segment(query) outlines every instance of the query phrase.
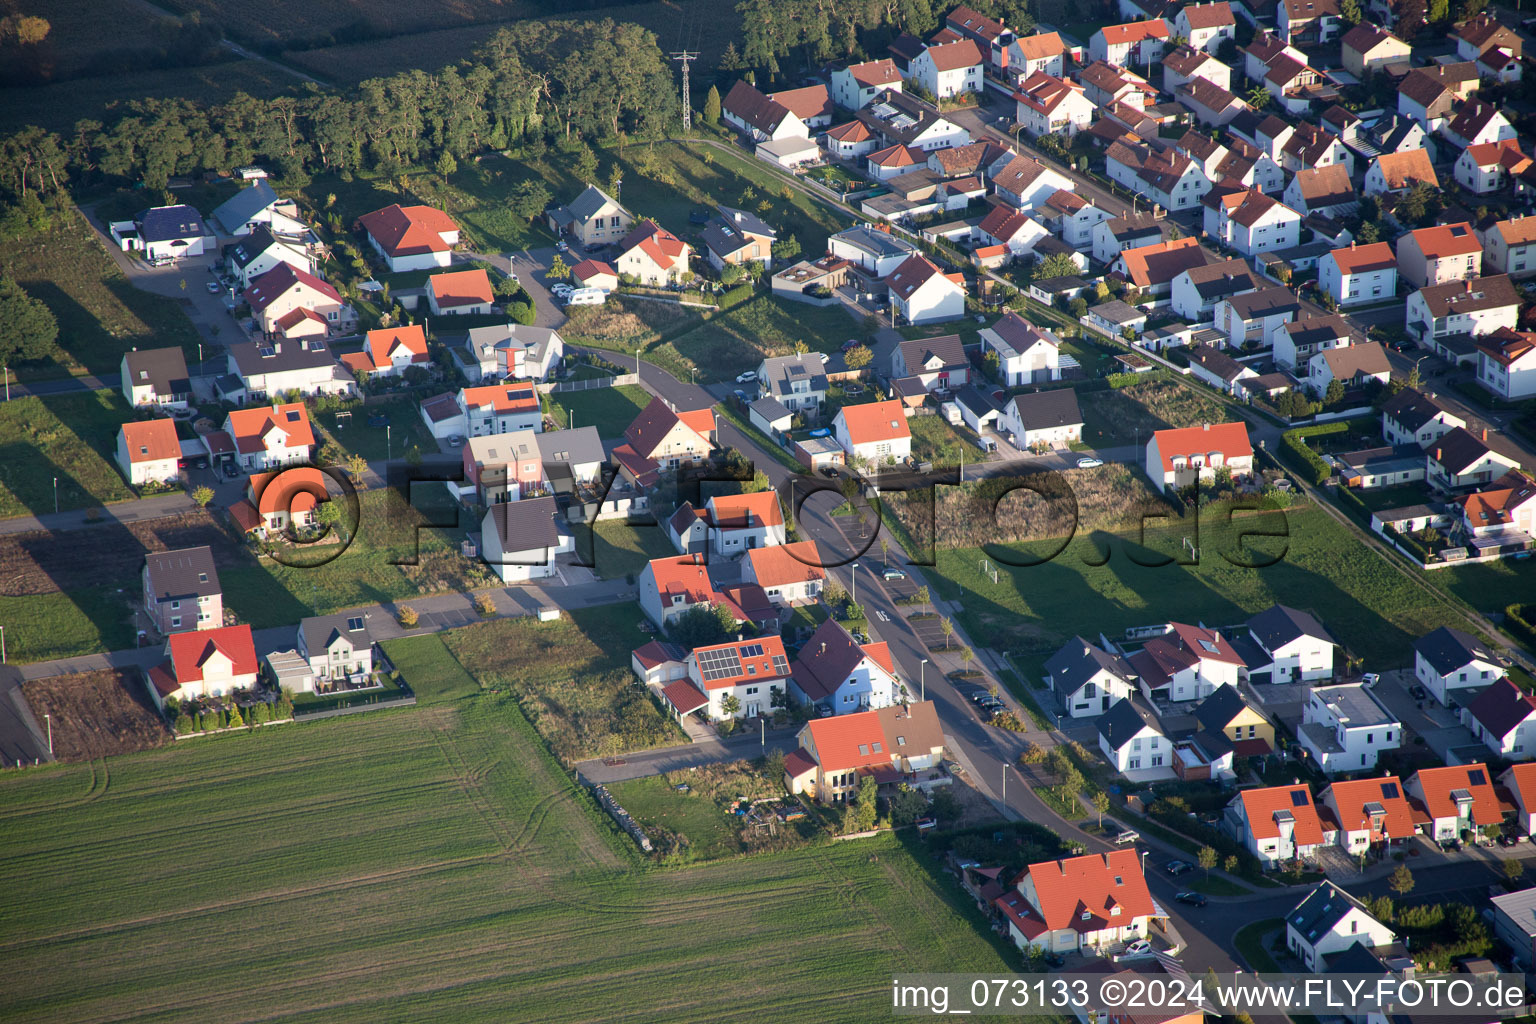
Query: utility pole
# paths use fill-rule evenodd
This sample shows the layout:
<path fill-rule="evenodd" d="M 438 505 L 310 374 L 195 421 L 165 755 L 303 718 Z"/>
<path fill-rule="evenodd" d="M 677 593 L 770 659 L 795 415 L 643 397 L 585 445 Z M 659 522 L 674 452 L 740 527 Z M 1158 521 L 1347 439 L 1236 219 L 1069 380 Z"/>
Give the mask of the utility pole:
<path fill-rule="evenodd" d="M 1002 802 L 1006 804 L 1006 790 L 1008 762 L 1002 762 L 1003 771 L 1002 776 Z"/>
<path fill-rule="evenodd" d="M 671 59 L 680 63 L 682 68 L 682 114 L 683 128 L 685 133 L 691 130 L 691 104 L 689 84 L 689 63 L 698 57 L 698 52 L 683 50 L 671 53 Z"/>
<path fill-rule="evenodd" d="M 45 712 L 45 720 L 47 724 L 47 733 L 48 751 L 51 759 L 53 755 L 53 746 L 51 734 L 51 714 Z"/>

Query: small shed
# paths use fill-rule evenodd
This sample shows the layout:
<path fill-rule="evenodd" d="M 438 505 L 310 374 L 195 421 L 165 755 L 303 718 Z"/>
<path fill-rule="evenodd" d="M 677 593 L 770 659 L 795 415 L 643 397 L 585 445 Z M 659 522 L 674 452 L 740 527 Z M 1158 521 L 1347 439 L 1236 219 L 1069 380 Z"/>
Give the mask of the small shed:
<path fill-rule="evenodd" d="M 287 693 L 314 692 L 314 674 L 309 662 L 295 650 L 270 652 L 266 657 L 268 668 L 273 681 Z"/>

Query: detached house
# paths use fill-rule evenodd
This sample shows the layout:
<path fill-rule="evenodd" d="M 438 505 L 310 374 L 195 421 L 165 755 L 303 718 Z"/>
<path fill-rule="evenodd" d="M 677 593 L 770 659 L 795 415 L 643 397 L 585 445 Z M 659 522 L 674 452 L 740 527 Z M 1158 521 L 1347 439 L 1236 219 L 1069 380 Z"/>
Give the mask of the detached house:
<path fill-rule="evenodd" d="M 789 688 L 790 693 L 800 704 L 821 706 L 834 715 L 843 715 L 896 705 L 903 691 L 886 642 L 859 645 L 840 623 L 829 619 L 824 621 L 801 649 L 794 663 Z"/>
<path fill-rule="evenodd" d="M 1200 166 L 1186 154 L 1179 151 L 1170 144 L 1157 145 L 1114 142 L 1107 149 L 1105 172 L 1111 179 L 1170 211 L 1196 207 L 1211 185 Z"/>
<path fill-rule="evenodd" d="M 1244 661 L 1228 641 L 1215 629 L 1175 622 L 1169 624 L 1167 633 L 1147 640 L 1141 649 L 1130 654 L 1128 661 L 1139 678 L 1141 691 L 1147 699 L 1178 703 L 1207 697 L 1222 686 L 1236 686 Z"/>
<path fill-rule="evenodd" d="M 1246 427 L 1242 422 L 1235 422 L 1156 431 L 1147 445 L 1145 469 L 1154 485 L 1163 489 L 1179 489 L 1193 484 L 1197 478 L 1204 483 L 1213 481 L 1217 470 L 1226 467 L 1238 478 L 1251 475 L 1253 454 Z"/>
<path fill-rule="evenodd" d="M 1330 315 L 1286 324 L 1273 335 L 1273 357 L 1276 365 L 1294 373 L 1308 373 L 1312 357 L 1323 351 L 1349 346 L 1352 342 L 1352 336 L 1347 323 L 1342 316 Z"/>
<path fill-rule="evenodd" d="M 255 686 L 259 669 L 250 625 L 241 625 L 178 633 L 171 635 L 165 647 L 166 662 L 148 670 L 149 691 L 157 706 L 163 708 L 165 701 L 172 697 L 184 701 L 212 696 L 226 696 Z"/>
<path fill-rule="evenodd" d="M 1117 273 L 1147 297 L 1160 298 L 1169 295 L 1178 276 L 1186 271 L 1206 266 L 1208 257 L 1196 238 L 1186 236 L 1124 250 L 1109 261 L 1111 273 Z"/>
<path fill-rule="evenodd" d="M 1027 449 L 1046 447 L 1063 448 L 1081 441 L 1084 419 L 1079 407 L 1074 388 L 1061 388 L 1017 395 L 1007 402 L 998 419 L 998 426 L 1008 433 L 1017 447 Z"/>
<path fill-rule="evenodd" d="M 1317 885 L 1286 918 L 1286 945 L 1310 973 L 1322 973 L 1327 970 L 1329 960 L 1358 944 L 1368 949 L 1387 946 L 1397 941 L 1396 933 L 1372 916 L 1363 903 L 1327 880 Z"/>
<path fill-rule="evenodd" d="M 200 256 L 216 241 L 196 209 L 186 204 L 145 209 L 136 214 L 132 221 L 111 224 L 112 233 L 124 250 L 139 250 L 152 266 L 180 259 Z"/>
<path fill-rule="evenodd" d="M 1338 644 L 1325 627 L 1311 614 L 1284 605 L 1276 604 L 1249 619 L 1246 623 L 1252 643 L 1263 656 L 1248 664 L 1249 682 L 1310 682 L 1331 679 L 1334 673 L 1334 655 Z"/>
<path fill-rule="evenodd" d="M 905 459 L 911 453 L 911 436 L 902 404 L 897 399 L 842 407 L 838 411 L 832 423 L 833 435 L 850 459 L 859 458 L 874 462 L 893 462 Z"/>
<path fill-rule="evenodd" d="M 1351 244 L 1348 248 L 1332 250 L 1318 260 L 1318 287 L 1342 307 L 1389 299 L 1396 294 L 1398 270 L 1397 258 L 1388 242 L 1378 242 L 1365 245 Z"/>
<path fill-rule="evenodd" d="M 1389 847 L 1411 841 L 1416 832 L 1412 809 L 1396 774 L 1383 777 L 1333 781 L 1321 792 L 1320 801 L 1338 825 L 1337 841 L 1340 848 L 1352 856 L 1358 856 L 1374 848 Z"/>
<path fill-rule="evenodd" d="M 1397 241 L 1397 255 L 1399 271 L 1406 281 L 1419 288 L 1479 277 L 1482 271 L 1482 246 L 1469 223 L 1460 222 L 1421 228 L 1410 232 Z"/>
<path fill-rule="evenodd" d="M 797 737 L 800 747 L 785 756 L 785 786 L 793 794 L 805 793 L 821 803 L 839 803 L 856 794 L 863 776 L 871 776 L 881 785 L 905 785 L 924 790 L 948 783 L 948 776 L 939 773 L 944 751 L 944 736 L 932 702 L 924 702 L 814 720 L 804 725 Z"/>
<path fill-rule="evenodd" d="M 568 235 L 583 247 L 594 247 L 616 242 L 625 237 L 633 222 L 633 216 L 616 201 L 597 187 L 589 184 L 570 204 L 552 209 L 547 216 L 551 227 L 557 234 Z"/>
<path fill-rule="evenodd" d="M 1172 745 L 1154 716 L 1130 699 L 1113 704 L 1109 711 L 1099 717 L 1096 724 L 1100 750 L 1116 771 L 1123 774 L 1171 767 Z"/>
<path fill-rule="evenodd" d="M 1462 711 L 1463 723 L 1499 758 L 1515 761 L 1528 760 L 1536 756 L 1536 696 L 1527 693 L 1505 675 L 1475 697 Z"/>
<path fill-rule="evenodd" d="M 249 474 L 312 460 L 316 441 L 306 406 L 300 402 L 281 405 L 233 410 L 227 415 L 223 430 L 233 439 L 238 464 Z"/>
<path fill-rule="evenodd" d="M 1092 257 L 1100 263 L 1112 264 L 1122 252 L 1155 244 L 1162 242 L 1160 224 L 1149 212 L 1129 218 L 1112 218 L 1094 226 Z"/>
<path fill-rule="evenodd" d="M 603 444 L 594 426 L 579 426 L 549 433 L 526 430 L 470 438 L 463 448 L 464 483 L 457 487 L 461 495 L 474 494 L 474 500 L 485 505 L 574 489 L 575 485 L 595 484 L 599 481 L 603 462 Z"/>
<path fill-rule="evenodd" d="M 1150 921 L 1161 914 L 1148 889 L 1138 853 L 1133 848 L 1029 865 L 1018 881 L 1016 894 L 1000 895 L 994 903 L 1008 923 L 1010 937 L 1020 949 L 1035 947 L 1054 953 L 1095 952 L 1115 944 L 1146 937 Z"/>
<path fill-rule="evenodd" d="M 995 194 L 1010 204 L 1021 209 L 1032 210 L 1042 205 L 1059 190 L 1074 190 L 1074 182 L 1059 172 L 1050 169 L 1038 161 L 1026 156 L 1015 156 L 992 174 L 992 184 Z"/>
<path fill-rule="evenodd" d="M 320 505 L 330 500 L 328 485 L 330 478 L 318 469 L 306 466 L 257 473 L 249 477 L 245 498 L 229 507 L 231 518 L 244 533 L 256 533 L 260 538 L 291 530 L 295 532 L 314 529 L 319 526 L 317 511 Z"/>
<path fill-rule="evenodd" d="M 182 454 L 175 421 L 169 418 L 156 418 L 151 420 L 126 422 L 121 425 L 116 444 L 116 457 L 119 467 L 130 484 L 136 486 L 175 482 L 179 477 L 179 462 Z"/>
<path fill-rule="evenodd" d="M 1280 0 L 1276 13 L 1276 26 L 1279 37 L 1287 43 L 1299 46 L 1308 45 L 1325 45 L 1339 32 L 1341 23 L 1338 0 Z"/>
<path fill-rule="evenodd" d="M 142 350 L 136 348 L 124 354 L 120 368 L 122 392 L 130 405 L 185 409 L 191 396 L 191 382 L 182 348 L 177 347 Z"/>
<path fill-rule="evenodd" d="M 1358 197 L 1347 168 L 1340 164 L 1332 164 L 1325 167 L 1303 169 L 1297 173 L 1284 193 L 1285 204 L 1303 216 L 1315 214 L 1330 217 L 1348 216 L 1358 210 Z"/>
<path fill-rule="evenodd" d="M 1183 45 L 1165 54 L 1163 60 L 1164 88 L 1178 96 L 1180 87 L 1199 79 L 1225 91 L 1230 91 L 1232 85 L 1231 68 L 1210 54 Z"/>
<path fill-rule="evenodd" d="M 1385 384 L 1390 379 L 1390 368 L 1385 349 L 1379 342 L 1368 342 L 1347 347 L 1326 349 L 1314 355 L 1309 363 L 1307 382 L 1318 395 L 1325 394 L 1329 385 L 1337 379 L 1348 389 L 1360 387 L 1372 380 Z"/>
<path fill-rule="evenodd" d="M 562 516 L 553 496 L 546 496 L 492 504 L 481 522 L 481 556 L 503 582 L 520 583 L 555 576 L 557 554 L 574 551 L 574 537 L 561 524 Z"/>
<path fill-rule="evenodd" d="M 1064 74 L 1070 50 L 1058 33 L 1053 31 L 1015 38 L 1008 48 L 1007 71 L 1013 81 L 1022 81 L 1037 73 L 1059 77 Z"/>
<path fill-rule="evenodd" d="M 774 700 L 785 693 L 790 673 L 790 666 L 780 636 L 769 635 L 757 638 L 736 640 L 692 649 L 686 660 L 686 684 L 693 692 L 687 695 L 678 684 L 666 687 L 664 692 L 680 715 L 701 709 L 711 721 L 770 716 L 779 701 Z M 724 701 L 734 698 L 737 710 L 728 712 Z M 685 709 L 678 699 L 687 696 L 695 706 Z"/>
<path fill-rule="evenodd" d="M 917 251 L 914 244 L 889 232 L 860 224 L 827 237 L 829 254 L 853 263 L 868 276 L 882 279 L 892 273 Z"/>
<path fill-rule="evenodd" d="M 768 97 L 783 106 L 802 121 L 809 130 L 824 129 L 832 124 L 834 109 L 830 91 L 826 85 L 814 85 L 807 87 L 773 93 Z"/>
<path fill-rule="evenodd" d="M 1216 0 L 1208 3 L 1192 3 L 1182 8 L 1174 18 L 1172 34 L 1185 39 L 1193 49 L 1214 53 L 1224 41 L 1235 39 L 1235 18 L 1230 5 L 1226 0 Z"/>
<path fill-rule="evenodd" d="M 471 438 L 523 430 L 542 431 L 543 417 L 538 394 L 532 382 L 513 382 L 461 388 L 457 393 L 448 393 L 422 403 L 422 415 L 433 435 L 440 439 L 456 434 Z"/>
<path fill-rule="evenodd" d="M 1246 380 L 1254 380 L 1259 376 L 1256 371 L 1224 352 L 1205 344 L 1200 344 L 1189 348 L 1190 371 L 1194 378 L 1235 396 L 1242 389 L 1241 383 Z M 1218 304 L 1218 312 L 1223 308 Z"/>
<path fill-rule="evenodd" d="M 1517 809 L 1515 823 L 1518 829 L 1528 835 L 1536 830 L 1536 763 L 1527 761 L 1513 766 L 1504 772 L 1498 779 L 1498 783 L 1506 789 L 1512 796 Z"/>
<path fill-rule="evenodd" d="M 1461 838 L 1462 831 L 1500 825 L 1504 816 L 1485 764 L 1474 764 L 1421 769 L 1406 781 L 1408 795 L 1423 807 L 1429 819 L 1424 832 L 1437 842 Z"/>
<path fill-rule="evenodd" d="M 1215 689 L 1194 708 L 1193 714 L 1203 735 L 1221 736 L 1231 747 L 1235 756 L 1246 758 L 1266 755 L 1276 750 L 1274 725 L 1244 700 L 1234 685 L 1224 684 Z"/>
<path fill-rule="evenodd" d="M 793 606 L 816 600 L 824 585 L 826 574 L 815 541 L 800 541 L 792 543 L 750 549 L 742 561 L 742 579 L 761 587 L 768 599 L 776 605 Z"/>
<path fill-rule="evenodd" d="M 1455 146 L 1463 149 L 1475 145 L 1495 143 L 1514 140 L 1518 137 L 1515 129 L 1499 109 L 1491 104 L 1475 100 L 1464 103 L 1442 130 L 1444 137 Z"/>
<path fill-rule="evenodd" d="M 1314 858 L 1317 850 L 1325 841 L 1324 830 L 1308 787 L 1300 784 L 1244 790 L 1227 806 L 1227 818 L 1235 834 L 1266 869 L 1274 869 L 1296 860 L 1308 861 Z"/>
<path fill-rule="evenodd" d="M 159 632 L 166 635 L 186 630 L 205 630 L 217 628 L 223 624 L 222 590 L 211 550 L 208 546 L 147 553 L 143 577 L 144 610 Z"/>
<path fill-rule="evenodd" d="M 1224 299 L 1259 290 L 1264 285 L 1244 260 L 1234 259 L 1221 263 L 1202 265 L 1181 272 L 1174 278 L 1171 293 L 1171 303 L 1174 311 L 1188 323 L 1198 324 L 1211 318 L 1216 304 Z"/>
<path fill-rule="evenodd" d="M 1051 134 L 1063 134 L 1071 137 L 1090 126 L 1096 113 L 1096 107 L 1085 95 L 1080 85 L 1039 71 L 1020 83 L 1014 97 L 1016 104 L 1016 120 L 1034 137 Z"/>
<path fill-rule="evenodd" d="M 491 313 L 494 302 L 494 296 L 489 276 L 483 268 L 434 275 L 428 279 L 426 291 L 429 309 L 433 316 L 456 315 L 485 315 Z"/>
<path fill-rule="evenodd" d="M 259 227 L 236 243 L 226 247 L 224 251 L 224 266 L 236 282 L 236 291 L 244 291 L 254 280 L 283 263 L 312 274 L 315 266 L 305 247 L 299 242 L 289 239 L 278 239 L 265 227 Z"/>
<path fill-rule="evenodd" d="M 1219 219 L 1218 237 L 1228 245 L 1251 257 L 1263 252 L 1294 247 L 1298 244 L 1302 216 L 1284 204 L 1255 189 L 1251 189 L 1241 194 L 1240 200 L 1229 207 L 1224 205 Z"/>
<path fill-rule="evenodd" d="M 296 202 L 280 199 L 266 179 L 256 179 L 216 208 L 209 218 L 224 235 L 235 237 L 247 236 L 258 230 L 264 230 L 292 237 L 305 235 L 309 228 L 300 220 Z"/>
<path fill-rule="evenodd" d="M 969 93 L 982 92 L 984 70 L 988 57 L 974 40 L 961 38 L 954 41 L 928 46 L 910 63 L 906 77 L 916 80 L 931 95 L 941 100 Z"/>
<path fill-rule="evenodd" d="M 1467 62 L 1475 62 L 1482 77 L 1505 83 L 1520 80 L 1523 51 L 1523 40 L 1517 32 L 1504 26 L 1489 12 L 1483 11 L 1455 28 L 1450 37 L 1456 42 L 1458 57 Z"/>
<path fill-rule="evenodd" d="M 1089 38 L 1088 56 L 1090 60 L 1101 60 L 1123 67 L 1140 66 L 1149 67 L 1161 58 L 1170 35 L 1167 23 L 1159 18 L 1103 27 Z"/>
<path fill-rule="evenodd" d="M 771 248 L 777 236 L 776 230 L 748 211 L 718 206 L 718 216 L 710 221 L 701 234 L 708 260 L 717 270 L 731 264 L 740 265 L 755 261 L 765 266 L 772 262 Z"/>
<path fill-rule="evenodd" d="M 725 123 L 748 135 L 757 143 L 772 142 L 793 138 L 806 139 L 809 133 L 805 123 L 786 106 L 774 100 L 743 80 L 738 80 L 722 101 L 722 116 Z"/>
<path fill-rule="evenodd" d="M 1047 684 L 1063 704 L 1070 718 L 1091 717 L 1108 712 L 1118 701 L 1130 701 L 1137 685 L 1135 671 L 1121 655 L 1105 650 L 1076 635 L 1044 664 L 1044 673 Z"/>
<path fill-rule="evenodd" d="M 890 90 L 900 92 L 903 81 L 899 71 L 891 60 L 883 59 L 856 64 L 833 71 L 831 78 L 831 93 L 836 105 L 850 111 L 857 112 L 871 103 L 885 91 Z"/>
<path fill-rule="evenodd" d="M 753 549 L 782 545 L 785 541 L 785 524 L 777 492 L 771 489 L 747 494 L 710 497 L 703 508 L 697 509 L 688 501 L 683 501 L 666 525 L 668 535 L 680 552 L 686 554 L 708 549 L 717 555 L 732 557 Z"/>
<path fill-rule="evenodd" d="M 1303 708 L 1303 720 L 1297 730 L 1297 740 L 1322 771 L 1328 774 L 1366 771 L 1374 768 L 1382 751 L 1398 749 L 1402 741 L 1402 726 L 1395 716 L 1361 683 L 1312 688 L 1309 699 Z"/>
<path fill-rule="evenodd" d="M 1421 148 L 1395 152 L 1382 153 L 1373 160 L 1367 169 L 1364 180 L 1364 191 L 1367 196 L 1396 195 L 1405 194 L 1417 184 L 1422 183 L 1438 189 L 1440 183 L 1427 151 Z"/>
<path fill-rule="evenodd" d="M 1415 655 L 1414 678 L 1444 706 L 1462 690 L 1486 687 L 1506 675 L 1504 663 L 1494 651 L 1471 634 L 1451 627 L 1441 627 L 1412 643 Z"/>
<path fill-rule="evenodd" d="M 714 450 L 716 443 L 716 427 L 713 409 L 678 410 L 656 396 L 625 431 L 625 443 L 614 450 L 614 459 L 642 486 L 650 486 L 658 472 L 675 470 L 684 463 L 703 461 Z"/>
<path fill-rule="evenodd" d="M 946 335 L 941 337 L 905 340 L 897 344 L 892 352 L 891 374 L 893 379 L 916 377 L 925 391 L 942 388 L 959 389 L 969 382 L 969 363 L 958 335 Z"/>
<path fill-rule="evenodd" d="M 307 662 L 314 681 L 323 684 L 345 680 L 361 681 L 372 675 L 374 661 L 372 637 L 367 613 L 357 612 L 307 617 L 301 620 L 297 632 L 297 654 Z"/>
<path fill-rule="evenodd" d="M 1000 383 L 1012 387 L 1035 383 L 1043 383 L 1060 379 L 1060 341 L 1051 331 L 1035 326 L 1011 310 L 994 324 L 979 333 L 983 348 L 997 354 Z"/>
<path fill-rule="evenodd" d="M 543 381 L 559 366 L 564 354 L 564 342 L 558 333 L 550 329 L 510 323 L 473 328 L 467 333 L 462 351 L 469 359 L 461 365 L 467 377 L 474 379 L 477 371 L 481 380 L 525 379 Z"/>
<path fill-rule="evenodd" d="M 1536 396 L 1536 334 L 1503 328 L 1483 337 L 1477 344 L 1477 381 L 1495 395 L 1505 401 L 1517 401 Z"/>
<path fill-rule="evenodd" d="M 393 204 L 362 216 L 358 221 L 373 248 L 382 256 L 392 273 L 450 266 L 452 249 L 459 243 L 460 227 L 443 211 L 424 205 L 406 207 Z"/>
<path fill-rule="evenodd" d="M 1483 269 L 1492 274 L 1506 274 L 1515 279 L 1527 278 L 1536 275 L 1536 216 L 1521 216 L 1499 221 L 1483 233 L 1484 258 Z"/>
<path fill-rule="evenodd" d="M 697 554 L 651 560 L 638 576 L 637 585 L 641 609 L 652 622 L 665 629 L 677 618 L 695 607 L 725 607 L 739 623 L 750 621 L 776 622 L 776 614 L 761 589 L 753 585 L 740 586 L 717 583 L 707 564 Z"/>
<path fill-rule="evenodd" d="M 1474 355 L 1470 344 L 1460 351 L 1441 345 L 1445 339 L 1466 336 L 1474 337 L 1491 334 L 1502 328 L 1512 329 L 1516 326 L 1520 304 L 1519 295 L 1507 274 L 1458 281 L 1422 288 L 1408 296 L 1406 320 L 1408 332 L 1424 345 L 1455 362 Z"/>
<path fill-rule="evenodd" d="M 309 273 L 282 262 L 253 281 L 243 295 L 263 332 L 269 337 L 293 339 L 304 337 L 321 338 L 355 321 L 355 314 L 332 285 Z"/>
<path fill-rule="evenodd" d="M 638 225 L 617 244 L 618 254 L 613 263 L 620 275 L 632 275 L 642 284 L 654 287 L 660 287 L 678 282 L 685 274 L 690 273 L 689 262 L 692 255 L 691 247 L 650 219 Z"/>
<path fill-rule="evenodd" d="M 1411 58 L 1411 46 L 1379 27 L 1362 22 L 1345 33 L 1341 41 L 1342 59 L 1345 70 L 1362 79 L 1373 72 L 1397 65 L 1407 66 Z"/>
<path fill-rule="evenodd" d="M 1431 396 L 1412 388 L 1405 388 L 1392 397 L 1382 408 L 1382 435 L 1389 445 L 1415 444 L 1424 449 L 1453 429 L 1466 426 L 1465 421 L 1448 410 Z"/>
<path fill-rule="evenodd" d="M 1434 487 L 1446 490 L 1484 485 L 1520 466 L 1515 461 L 1489 448 L 1486 443 L 1486 429 L 1481 438 L 1462 428 L 1456 428 L 1443 435 L 1426 452 L 1426 480 Z"/>
<path fill-rule="evenodd" d="M 1412 69 L 1399 84 L 1398 101 L 1398 113 L 1415 120 L 1428 134 L 1438 132 L 1449 120 L 1457 103 L 1469 98 L 1479 83 L 1479 72 L 1473 62 L 1447 63 Z"/>
<path fill-rule="evenodd" d="M 901 264 L 886 280 L 893 312 L 904 322 L 913 325 L 959 318 L 965 314 L 965 290 L 961 274 L 946 274 L 921 254 L 914 254 Z"/>

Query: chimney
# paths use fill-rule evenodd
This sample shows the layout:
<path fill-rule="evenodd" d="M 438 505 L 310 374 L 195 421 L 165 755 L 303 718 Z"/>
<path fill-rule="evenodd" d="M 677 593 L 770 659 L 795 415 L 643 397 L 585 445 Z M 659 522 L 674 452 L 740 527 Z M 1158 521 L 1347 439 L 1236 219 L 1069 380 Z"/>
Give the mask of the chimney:
<path fill-rule="evenodd" d="M 1487 427 L 1483 427 L 1481 431 L 1481 440 L 1485 443 L 1488 439 L 1488 431 Z"/>
<path fill-rule="evenodd" d="M 827 645 L 825 641 L 822 641 L 820 645 L 820 653 L 824 654 L 826 650 Z"/>
<path fill-rule="evenodd" d="M 1437 462 L 1442 461 L 1443 455 L 1443 449 L 1438 446 L 1435 450 L 1435 459 Z"/>
<path fill-rule="evenodd" d="M 1211 425 L 1207 422 L 1202 424 L 1202 429 L 1207 432 L 1210 430 Z"/>

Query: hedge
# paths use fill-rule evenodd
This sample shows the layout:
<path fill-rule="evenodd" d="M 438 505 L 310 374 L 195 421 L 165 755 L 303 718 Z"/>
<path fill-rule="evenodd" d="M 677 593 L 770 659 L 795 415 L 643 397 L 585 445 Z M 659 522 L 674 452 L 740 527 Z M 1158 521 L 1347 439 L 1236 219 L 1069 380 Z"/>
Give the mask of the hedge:
<path fill-rule="evenodd" d="M 1384 526 L 1384 535 L 1406 548 L 1418 558 L 1421 563 L 1428 564 L 1431 559 L 1431 552 L 1422 542 L 1409 534 L 1401 532 L 1389 524 Z"/>
<path fill-rule="evenodd" d="M 1340 486 L 1336 491 L 1336 495 L 1340 502 L 1347 510 L 1355 513 L 1363 522 L 1365 526 L 1369 527 L 1372 519 L 1372 513 L 1353 488 Z"/>
<path fill-rule="evenodd" d="M 733 307 L 749 300 L 755 295 L 755 287 L 750 281 L 728 289 L 720 295 L 718 303 L 722 310 Z"/>
<path fill-rule="evenodd" d="M 1305 443 L 1304 438 L 1346 433 L 1351 429 L 1345 420 L 1287 430 L 1282 436 L 1282 448 L 1293 457 L 1303 475 L 1307 476 L 1314 485 L 1322 485 L 1332 474 L 1332 469 Z"/>
<path fill-rule="evenodd" d="M 1529 648 L 1536 649 L 1536 604 L 1511 604 L 1505 608 L 1505 630 L 1518 641 Z"/>

